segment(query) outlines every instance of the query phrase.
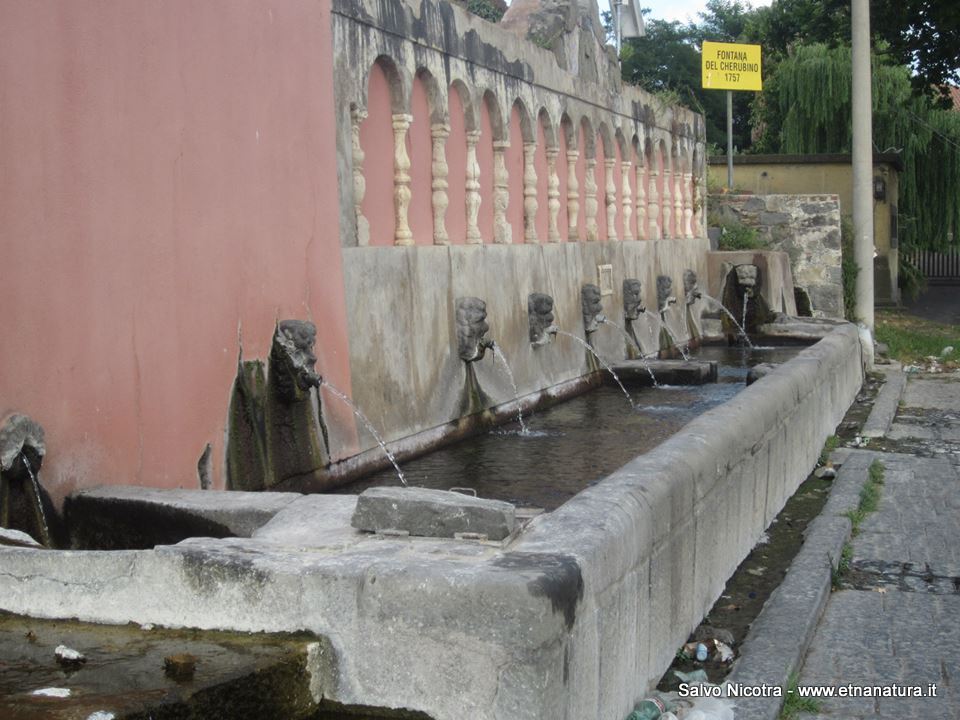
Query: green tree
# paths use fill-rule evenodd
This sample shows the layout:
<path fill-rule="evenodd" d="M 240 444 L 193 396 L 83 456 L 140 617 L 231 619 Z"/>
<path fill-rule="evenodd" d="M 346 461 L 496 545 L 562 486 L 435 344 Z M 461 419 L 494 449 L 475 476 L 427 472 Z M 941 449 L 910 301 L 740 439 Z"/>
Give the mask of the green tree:
<path fill-rule="evenodd" d="M 947 245 L 960 225 L 960 113 L 938 108 L 929 97 L 912 93 L 910 69 L 895 63 L 893 55 L 882 46 L 873 59 L 872 80 L 874 145 L 879 150 L 893 149 L 901 153 L 905 169 L 900 178 L 900 198 L 901 238 L 906 244 L 934 248 Z M 851 53 L 847 46 L 797 45 L 781 62 L 765 86 L 756 116 L 764 132 L 757 145 L 769 151 L 789 153 L 848 153 L 851 149 Z"/>

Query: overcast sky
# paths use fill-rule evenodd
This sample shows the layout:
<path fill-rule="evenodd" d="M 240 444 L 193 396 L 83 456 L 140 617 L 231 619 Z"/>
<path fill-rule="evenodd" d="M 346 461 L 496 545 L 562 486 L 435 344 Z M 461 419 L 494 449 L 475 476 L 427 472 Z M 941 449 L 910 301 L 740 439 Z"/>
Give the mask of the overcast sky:
<path fill-rule="evenodd" d="M 703 10 L 706 4 L 705 0 L 640 0 L 641 7 L 649 7 L 652 11 L 646 16 L 648 19 L 677 20 L 682 22 L 699 21 L 698 13 Z M 750 4 L 754 7 L 770 5 L 771 0 L 750 0 Z"/>

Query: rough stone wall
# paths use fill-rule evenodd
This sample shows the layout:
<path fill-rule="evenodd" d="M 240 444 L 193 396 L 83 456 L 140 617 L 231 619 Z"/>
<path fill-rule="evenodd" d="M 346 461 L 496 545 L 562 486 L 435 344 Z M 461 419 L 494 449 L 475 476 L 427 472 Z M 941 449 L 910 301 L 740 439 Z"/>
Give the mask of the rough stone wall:
<path fill-rule="evenodd" d="M 718 195 L 710 197 L 712 213 L 721 220 L 732 220 L 757 229 L 771 250 L 782 250 L 790 257 L 794 286 L 807 292 L 815 317 L 843 318 L 844 314 L 841 266 L 841 217 L 838 195 Z"/>

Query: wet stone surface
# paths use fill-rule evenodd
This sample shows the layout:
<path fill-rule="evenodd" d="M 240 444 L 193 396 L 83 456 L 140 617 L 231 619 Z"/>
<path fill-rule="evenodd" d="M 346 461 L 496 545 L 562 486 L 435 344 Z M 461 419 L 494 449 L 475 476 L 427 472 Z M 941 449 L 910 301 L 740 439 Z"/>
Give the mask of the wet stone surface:
<path fill-rule="evenodd" d="M 871 590 L 894 589 L 903 592 L 922 592 L 943 595 L 960 595 L 960 577 L 953 576 L 937 575 L 928 564 L 919 565 L 907 562 L 859 559 L 851 562 L 847 573 L 840 584 L 841 589 Z"/>
<path fill-rule="evenodd" d="M 246 635 L 225 633 L 147 629 L 131 626 L 100 626 L 74 622 L 50 621 L 0 614 L 0 716 L 6 720 L 84 720 L 98 711 L 106 717 L 163 720 L 167 718 L 305 718 L 315 710 L 309 691 L 309 677 L 306 670 L 306 646 L 318 639 L 307 636 Z M 165 672 L 165 658 L 185 654 L 195 657 L 195 671 L 189 679 L 179 680 Z M 60 644 L 84 654 L 86 661 L 73 667 L 56 662 L 55 651 Z M 32 694 L 43 689 L 59 689 L 46 695 Z"/>
<path fill-rule="evenodd" d="M 803 347 L 734 348 L 707 346 L 696 352 L 696 359 L 720 361 L 718 382 L 694 386 L 627 387 L 635 405 L 632 409 L 618 387 L 605 385 L 583 395 L 525 417 L 529 432 L 525 434 L 513 422 L 402 464 L 409 485 L 437 489 L 466 488 L 476 490 L 478 497 L 508 501 L 519 506 L 552 510 L 634 458 L 663 442 L 696 416 L 728 400 L 743 389 L 748 368 L 760 362 L 783 363 L 796 355 Z M 399 484 L 393 469 L 378 472 L 335 491 L 355 495 L 370 487 Z"/>

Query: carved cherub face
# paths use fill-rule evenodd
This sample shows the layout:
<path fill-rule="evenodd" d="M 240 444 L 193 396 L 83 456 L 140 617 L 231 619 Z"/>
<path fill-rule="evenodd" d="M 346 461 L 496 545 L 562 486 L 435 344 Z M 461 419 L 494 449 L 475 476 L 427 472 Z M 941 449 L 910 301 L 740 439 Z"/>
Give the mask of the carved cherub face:
<path fill-rule="evenodd" d="M 698 285 L 698 279 L 696 273 L 692 270 L 689 269 L 684 271 L 683 277 L 684 289 L 687 305 L 691 304 L 701 296 Z"/>
<path fill-rule="evenodd" d="M 645 310 L 642 300 L 642 285 L 640 280 L 636 279 L 625 279 L 623 283 L 623 299 L 625 320 L 637 320 L 642 312 Z"/>
<path fill-rule="evenodd" d="M 313 350 L 316 336 L 316 328 L 314 324 L 308 321 L 288 320 L 278 323 L 275 339 L 275 345 L 284 351 L 278 357 L 278 353 L 272 353 L 273 358 L 282 360 L 296 380 L 298 387 L 302 390 L 306 390 L 310 387 L 319 385 L 320 379 L 315 370 L 316 356 Z"/>
<path fill-rule="evenodd" d="M 459 356 L 466 362 L 471 362 L 483 358 L 485 350 L 484 336 L 489 330 L 489 326 L 486 320 L 486 305 L 484 301 L 474 297 L 459 298 L 456 302 L 456 324 Z"/>
<path fill-rule="evenodd" d="M 751 298 L 756 291 L 759 277 L 759 271 L 756 265 L 748 264 L 738 265 L 735 269 L 738 283 L 741 289 L 745 291 Z"/>
<path fill-rule="evenodd" d="M 553 326 L 554 318 L 553 310 L 554 302 L 551 296 L 541 293 L 533 293 L 528 296 L 528 310 L 530 342 L 536 345 L 541 345 L 549 342 L 548 333 Z"/>
<path fill-rule="evenodd" d="M 600 289 L 596 285 L 590 284 L 585 284 L 581 290 L 581 305 L 585 328 L 588 333 L 596 331 L 603 316 L 603 312 Z"/>

